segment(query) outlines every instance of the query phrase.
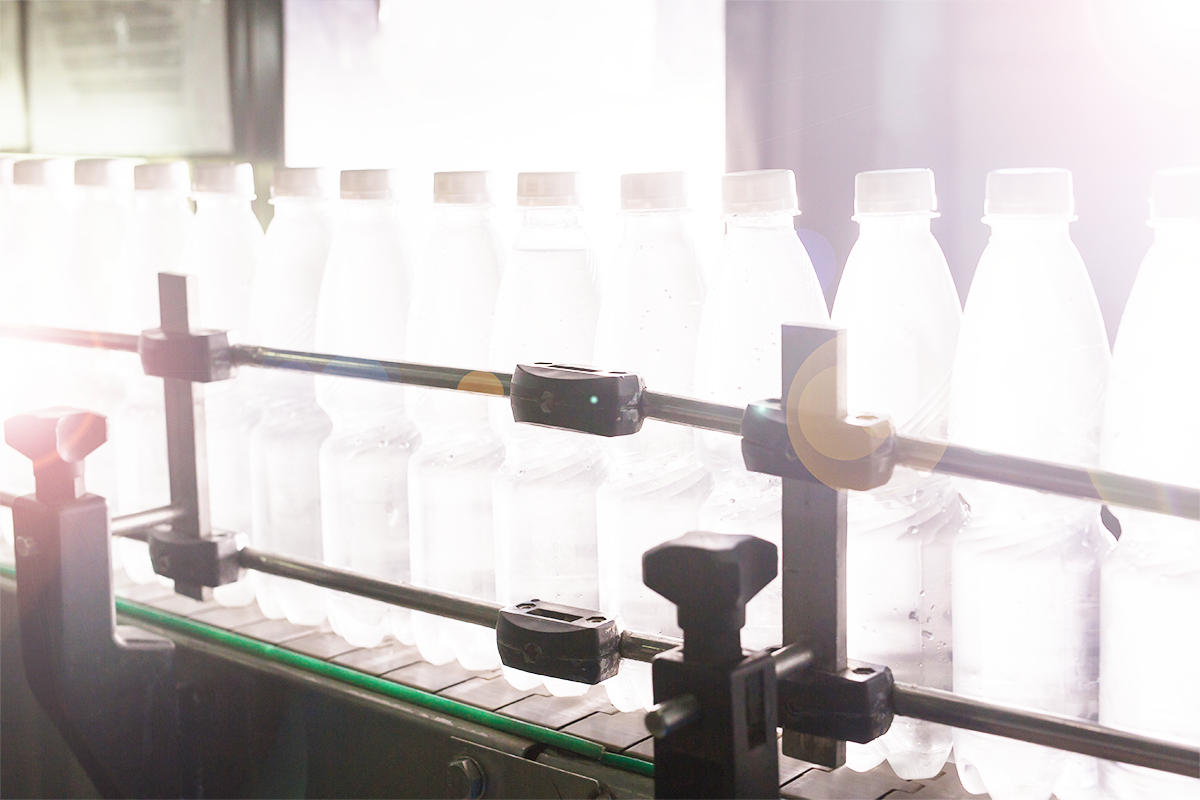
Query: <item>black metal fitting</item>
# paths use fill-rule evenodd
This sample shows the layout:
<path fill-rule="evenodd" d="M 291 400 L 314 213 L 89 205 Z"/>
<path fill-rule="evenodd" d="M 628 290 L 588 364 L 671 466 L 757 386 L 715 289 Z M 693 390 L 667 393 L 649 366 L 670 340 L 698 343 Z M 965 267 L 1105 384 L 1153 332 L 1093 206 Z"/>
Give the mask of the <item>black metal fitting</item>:
<path fill-rule="evenodd" d="M 109 515 L 105 499 L 85 492 L 82 460 L 105 441 L 105 417 L 73 409 L 53 409 L 10 419 L 4 425 L 6 442 L 33 460 L 38 490 L 13 502 L 18 607 L 25 669 L 32 693 L 54 723 L 103 797 L 178 797 L 180 792 L 178 714 L 172 641 L 133 627 L 116 625 L 110 558 Z"/>
<path fill-rule="evenodd" d="M 233 376 L 233 357 L 226 331 L 200 330 L 186 333 L 168 331 L 158 328 L 143 331 L 138 343 L 138 350 L 145 374 L 157 377 L 179 379 L 202 383 L 226 380 Z"/>
<path fill-rule="evenodd" d="M 510 399 L 514 419 L 519 422 L 570 430 L 610 437 L 629 435 L 640 430 L 643 420 L 640 406 L 644 385 L 640 377 L 632 373 L 599 370 L 586 367 L 538 362 L 532 365 L 518 365 L 512 377 Z"/>
<path fill-rule="evenodd" d="M 147 540 L 152 564 L 156 573 L 175 581 L 175 591 L 198 600 L 203 599 L 203 587 L 214 587 L 234 582 L 245 574 L 238 562 L 238 545 L 234 533 L 213 531 L 205 537 L 198 538 L 169 530 L 150 530 Z"/>
<path fill-rule="evenodd" d="M 643 575 L 645 584 L 677 605 L 679 623 L 684 632 L 684 645 L 656 656 L 652 668 L 656 708 L 675 707 L 680 713 L 662 715 L 665 723 L 655 735 L 655 793 L 658 798 L 723 798 L 778 797 L 778 779 L 776 665 L 770 652 L 744 654 L 740 644 L 740 630 L 745 624 L 745 603 L 774 578 L 777 571 L 777 550 L 771 543 L 752 537 L 693 532 L 654 548 L 643 555 Z"/>
<path fill-rule="evenodd" d="M 497 619 L 496 634 L 498 648 L 503 665 L 540 675 L 594 685 L 617 675 L 620 659 L 620 634 L 615 622 L 599 612 L 540 601 L 535 599 L 501 609 Z"/>
<path fill-rule="evenodd" d="M 836 740 L 867 743 L 883 735 L 890 727 L 894 716 L 891 697 L 894 680 L 890 668 L 851 660 L 847 662 L 847 668 L 835 674 L 811 669 L 799 670 L 779 680 L 778 688 L 781 725 L 789 730 Z"/>
<path fill-rule="evenodd" d="M 754 402 L 748 405 L 742 421 L 742 450 L 747 470 L 793 479 L 819 481 L 833 488 L 864 491 L 884 485 L 890 480 L 893 470 L 894 430 L 888 418 L 869 415 L 853 416 L 837 419 L 785 410 L 777 399 Z"/>

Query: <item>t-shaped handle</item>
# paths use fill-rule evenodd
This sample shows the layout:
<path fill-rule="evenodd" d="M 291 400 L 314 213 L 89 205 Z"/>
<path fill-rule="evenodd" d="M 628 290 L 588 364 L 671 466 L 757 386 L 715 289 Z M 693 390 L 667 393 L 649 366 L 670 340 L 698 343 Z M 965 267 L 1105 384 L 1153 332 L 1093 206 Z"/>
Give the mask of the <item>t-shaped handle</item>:
<path fill-rule="evenodd" d="M 678 623 L 684 634 L 684 658 L 690 661 L 718 662 L 742 659 L 740 631 L 745 624 L 745 604 L 776 577 L 777 571 L 777 547 L 773 544 L 753 536 L 692 532 L 648 550 L 643 557 L 643 580 L 646 585 L 678 606 Z"/>
<path fill-rule="evenodd" d="M 83 459 L 106 441 L 107 433 L 106 418 L 100 414 L 67 407 L 58 407 L 12 417 L 4 423 L 5 442 L 33 461 L 37 500 L 45 505 L 74 501 L 85 494 L 83 474 Z"/>

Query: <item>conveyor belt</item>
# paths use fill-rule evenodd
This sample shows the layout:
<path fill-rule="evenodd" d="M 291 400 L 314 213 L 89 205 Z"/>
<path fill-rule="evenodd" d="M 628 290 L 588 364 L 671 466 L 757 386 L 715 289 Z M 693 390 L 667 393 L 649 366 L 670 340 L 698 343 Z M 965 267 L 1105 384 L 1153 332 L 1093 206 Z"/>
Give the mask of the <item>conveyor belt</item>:
<path fill-rule="evenodd" d="M 516 690 L 495 670 L 474 673 L 455 663 L 436 666 L 423 661 L 417 649 L 391 640 L 369 650 L 349 645 L 326 626 L 306 627 L 266 618 L 254 604 L 240 608 L 223 607 L 212 601 L 200 602 L 178 595 L 160 583 L 136 585 L 118 570 L 114 579 L 118 614 L 122 622 L 137 624 L 194 642 L 205 642 L 216 648 L 332 680 L 345 685 L 529 739 L 620 770 L 647 777 L 653 776 L 653 740 L 646 732 L 640 712 L 620 713 L 610 704 L 601 686 L 578 698 L 551 697 L 544 689 Z M 780 781 L 782 797 L 827 800 L 839 798 L 885 798 L 925 800 L 971 797 L 960 785 L 952 763 L 933 779 L 905 782 L 885 765 L 863 774 L 844 768 L 832 771 L 780 755 Z M 14 578 L 12 566 L 0 563 L 0 577 Z"/>

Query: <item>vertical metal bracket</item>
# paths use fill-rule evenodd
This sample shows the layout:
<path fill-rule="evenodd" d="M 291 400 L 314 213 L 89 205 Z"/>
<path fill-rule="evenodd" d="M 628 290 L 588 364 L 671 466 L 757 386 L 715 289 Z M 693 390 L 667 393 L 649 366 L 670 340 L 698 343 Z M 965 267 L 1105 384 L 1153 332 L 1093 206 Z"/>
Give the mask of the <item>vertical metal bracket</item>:
<path fill-rule="evenodd" d="M 783 482 L 782 567 L 783 645 L 802 643 L 814 653 L 811 668 L 836 674 L 847 667 L 846 637 L 847 611 L 846 583 L 847 493 L 818 481 L 784 477 Z M 801 413 L 839 420 L 846 416 L 846 347 L 844 330 L 824 326 L 787 324 L 782 329 L 782 405 L 786 411 L 789 437 L 803 462 L 808 444 L 799 421 Z M 845 742 L 784 729 L 783 754 L 830 768 L 845 764 Z"/>

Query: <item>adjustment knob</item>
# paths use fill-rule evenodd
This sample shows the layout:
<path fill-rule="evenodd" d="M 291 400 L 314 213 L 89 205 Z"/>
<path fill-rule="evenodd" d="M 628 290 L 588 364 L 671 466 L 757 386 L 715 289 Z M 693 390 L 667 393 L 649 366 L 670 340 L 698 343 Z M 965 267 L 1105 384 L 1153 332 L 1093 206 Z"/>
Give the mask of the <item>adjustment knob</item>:
<path fill-rule="evenodd" d="M 58 502 L 77 499 L 84 494 L 83 473 L 83 459 L 107 441 L 106 419 L 103 415 L 72 408 L 58 407 L 12 417 L 4 423 L 5 442 L 33 461 L 38 501 L 44 502 Z"/>

